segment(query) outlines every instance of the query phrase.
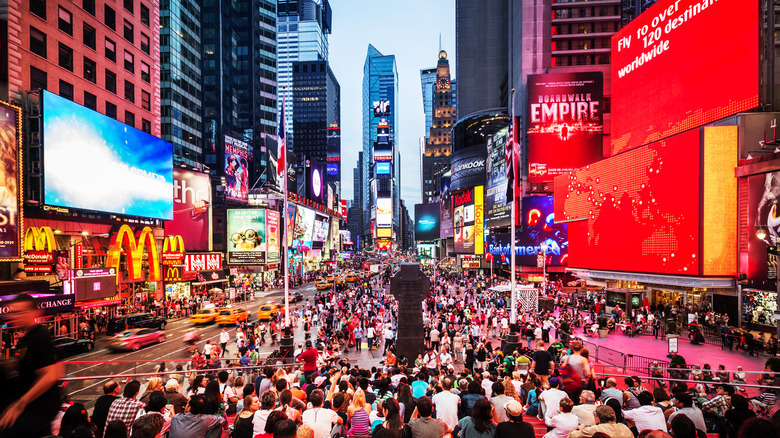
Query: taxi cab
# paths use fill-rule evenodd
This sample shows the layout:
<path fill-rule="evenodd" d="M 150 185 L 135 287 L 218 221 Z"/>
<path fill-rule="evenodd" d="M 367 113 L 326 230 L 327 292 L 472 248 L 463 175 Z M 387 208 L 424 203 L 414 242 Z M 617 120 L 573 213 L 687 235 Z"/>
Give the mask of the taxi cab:
<path fill-rule="evenodd" d="M 345 276 L 345 280 L 348 282 L 353 283 L 358 281 L 358 278 L 356 274 L 354 273 L 350 273 Z"/>
<path fill-rule="evenodd" d="M 221 309 L 214 307 L 204 308 L 197 313 L 190 316 L 190 322 L 196 324 L 209 324 L 214 323 Z"/>
<path fill-rule="evenodd" d="M 332 280 L 330 281 L 324 281 L 320 280 L 314 283 L 317 290 L 326 290 L 331 288 L 332 286 Z"/>
<path fill-rule="evenodd" d="M 269 320 L 277 311 L 281 311 L 283 316 L 285 312 L 284 305 L 282 304 L 272 302 L 261 305 L 257 312 L 257 316 L 258 320 Z"/>
<path fill-rule="evenodd" d="M 333 275 L 330 275 L 326 276 L 326 281 L 330 283 L 332 283 L 334 281 L 334 277 Z"/>
<path fill-rule="evenodd" d="M 242 308 L 222 308 L 216 318 L 216 323 L 219 325 L 234 325 L 242 321 L 246 321 L 249 316 L 249 312 Z"/>

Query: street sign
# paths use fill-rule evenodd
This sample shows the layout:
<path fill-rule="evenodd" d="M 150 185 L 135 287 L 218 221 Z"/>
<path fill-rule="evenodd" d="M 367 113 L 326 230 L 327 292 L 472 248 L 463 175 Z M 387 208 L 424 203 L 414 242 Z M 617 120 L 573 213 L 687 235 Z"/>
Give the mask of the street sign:
<path fill-rule="evenodd" d="M 678 338 L 676 337 L 669 337 L 667 338 L 668 344 L 668 353 L 670 354 L 674 354 L 678 352 Z"/>

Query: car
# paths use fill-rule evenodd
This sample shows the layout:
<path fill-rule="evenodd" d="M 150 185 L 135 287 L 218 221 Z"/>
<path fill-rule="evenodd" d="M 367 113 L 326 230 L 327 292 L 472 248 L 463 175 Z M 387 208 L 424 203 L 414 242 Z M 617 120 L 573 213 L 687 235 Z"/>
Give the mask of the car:
<path fill-rule="evenodd" d="M 249 312 L 242 308 L 222 308 L 219 312 L 215 319 L 216 323 L 219 325 L 234 325 L 241 321 L 246 321 L 249 317 Z"/>
<path fill-rule="evenodd" d="M 324 281 L 318 281 L 314 283 L 317 290 L 325 290 L 329 289 L 334 285 L 330 282 Z"/>
<path fill-rule="evenodd" d="M 334 281 L 334 277 L 331 273 L 331 275 L 327 275 L 325 280 L 327 281 L 325 282 L 329 282 L 332 283 Z"/>
<path fill-rule="evenodd" d="M 567 286 L 572 287 L 580 287 L 581 285 L 581 279 L 576 279 L 572 281 L 568 281 Z"/>
<path fill-rule="evenodd" d="M 196 324 L 213 324 L 221 309 L 216 307 L 210 307 L 208 308 L 204 308 L 198 311 L 197 313 L 190 316 L 190 322 Z"/>
<path fill-rule="evenodd" d="M 271 319 L 271 315 L 275 315 L 277 311 L 281 311 L 283 315 L 285 311 L 284 305 L 277 303 L 272 302 L 261 305 L 257 313 L 257 318 L 262 321 Z"/>
<path fill-rule="evenodd" d="M 89 339 L 76 339 L 68 337 L 55 337 L 53 341 L 56 356 L 58 360 L 77 354 L 88 352 L 94 350 L 94 342 Z"/>
<path fill-rule="evenodd" d="M 293 303 L 298 302 L 303 300 L 303 297 L 301 293 L 296 291 L 289 294 L 289 302 Z"/>
<path fill-rule="evenodd" d="M 112 319 L 107 326 L 107 334 L 114 334 L 124 330 L 139 328 L 156 328 L 160 330 L 164 330 L 167 323 L 165 318 L 161 317 L 157 317 L 150 313 L 139 313 L 135 314 L 127 315 Z"/>
<path fill-rule="evenodd" d="M 130 329 L 117 333 L 114 337 L 109 340 L 108 347 L 113 350 L 117 351 L 122 350 L 137 350 L 144 346 L 164 342 L 166 338 L 164 331 L 146 328 Z"/>
<path fill-rule="evenodd" d="M 354 273 L 350 273 L 345 276 L 345 279 L 347 282 L 354 283 L 358 281 L 358 276 Z"/>

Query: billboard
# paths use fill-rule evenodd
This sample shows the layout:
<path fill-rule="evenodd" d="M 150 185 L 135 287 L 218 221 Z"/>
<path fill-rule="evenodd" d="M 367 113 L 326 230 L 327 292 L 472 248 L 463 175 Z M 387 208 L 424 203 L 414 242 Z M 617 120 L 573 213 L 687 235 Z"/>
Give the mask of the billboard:
<path fill-rule="evenodd" d="M 91 268 L 71 271 L 72 286 L 76 296 L 76 301 L 80 302 L 113 297 L 117 295 L 116 272 L 114 268 Z"/>
<path fill-rule="evenodd" d="M 507 126 L 488 139 L 487 146 L 488 158 L 486 164 L 487 171 L 485 191 L 485 221 L 487 227 L 508 226 L 510 222 L 511 206 L 507 201 L 507 188 L 508 182 L 506 164 L 505 150 L 509 131 Z"/>
<path fill-rule="evenodd" d="M 297 211 L 295 223 L 295 230 L 294 239 L 297 239 L 307 243 L 311 248 L 311 243 L 313 239 L 313 230 L 315 218 L 315 211 L 301 206 L 297 206 Z"/>
<path fill-rule="evenodd" d="M 328 234 L 330 227 L 330 220 L 327 216 L 316 215 L 314 222 L 313 228 L 312 239 L 313 242 L 324 242 L 327 240 Z"/>
<path fill-rule="evenodd" d="M 320 163 L 315 160 L 311 160 L 309 170 L 309 186 L 308 199 L 324 205 L 326 196 L 325 191 L 324 177 Z"/>
<path fill-rule="evenodd" d="M 441 179 L 440 220 L 440 237 L 445 238 L 454 237 L 452 199 L 452 193 L 450 190 L 450 182 L 451 180 L 449 176 L 443 176 Z"/>
<path fill-rule="evenodd" d="M 266 236 L 266 209 L 244 209 L 236 210 L 227 210 L 227 224 L 229 239 L 227 257 L 228 264 L 264 264 L 267 247 Z"/>
<path fill-rule="evenodd" d="M 378 175 L 390 175 L 391 173 L 391 164 L 388 162 L 380 162 L 375 165 L 376 173 Z"/>
<path fill-rule="evenodd" d="M 456 191 L 453 191 L 452 198 L 453 224 L 455 241 L 453 250 L 457 253 L 466 253 L 473 254 L 475 245 L 474 235 L 475 215 L 475 188 Z"/>
<path fill-rule="evenodd" d="M 420 243 L 416 245 L 418 259 L 433 259 L 435 255 L 435 244 L 426 244 Z"/>
<path fill-rule="evenodd" d="M 376 201 L 376 222 L 378 227 L 392 226 L 393 214 L 392 198 L 378 198 Z"/>
<path fill-rule="evenodd" d="M 21 242 L 20 203 L 19 192 L 21 171 L 19 167 L 21 155 L 21 109 L 0 101 L 0 160 L 2 172 L 4 176 L 2 194 L 0 201 L 0 228 L 0 261 L 18 261 L 21 256 Z"/>
<path fill-rule="evenodd" d="M 169 220 L 173 219 L 173 164 L 172 145 L 158 138 L 44 90 L 42 94 L 44 124 L 43 129 L 44 153 L 44 203 L 50 205 L 142 217 Z"/>
<path fill-rule="evenodd" d="M 758 106 L 759 56 L 759 9 L 757 0 L 661 0 L 612 36 L 611 49 L 611 145 L 613 155 Z M 728 32 L 724 32 L 723 23 L 728 23 Z"/>
<path fill-rule="evenodd" d="M 771 291 L 776 291 L 778 255 L 768 254 L 769 247 L 778 245 L 780 238 L 780 215 L 778 211 L 780 199 L 780 171 L 750 176 L 748 180 L 748 236 L 748 285 L 754 288 Z M 763 234 L 763 238 L 758 236 Z"/>
<path fill-rule="evenodd" d="M 440 203 L 436 202 L 435 203 L 419 204 L 415 204 L 415 241 L 430 241 L 440 238 Z"/>
<path fill-rule="evenodd" d="M 603 76 L 601 72 L 568 73 L 529 75 L 528 80 L 528 123 L 527 140 L 528 182 L 533 183 L 551 182 L 554 177 L 603 159 L 603 115 Z"/>
<path fill-rule="evenodd" d="M 392 147 L 388 145 L 380 145 L 374 147 L 373 156 L 375 162 L 387 162 L 392 161 L 393 155 Z"/>
<path fill-rule="evenodd" d="M 373 112 L 375 117 L 386 116 L 390 114 L 390 101 L 373 101 Z"/>
<path fill-rule="evenodd" d="M 460 189 L 471 188 L 485 184 L 487 153 L 485 144 L 482 144 L 461 149 L 452 153 L 451 166 L 451 190 L 455 191 Z"/>
<path fill-rule="evenodd" d="M 186 251 L 209 251 L 211 244 L 210 222 L 211 216 L 211 186 L 208 174 L 177 168 L 173 168 L 173 220 L 165 223 L 165 229 L 166 235 L 180 235 L 184 240 Z"/>
<path fill-rule="evenodd" d="M 252 146 L 244 141 L 225 135 L 224 138 L 225 151 L 224 155 L 225 161 L 225 184 L 226 198 L 231 200 L 246 201 L 248 197 L 249 181 L 249 163 L 253 158 Z"/>
<path fill-rule="evenodd" d="M 280 251 L 281 231 L 279 228 L 279 212 L 274 210 L 266 210 L 266 238 L 267 242 L 266 263 L 277 263 L 280 259 Z"/>

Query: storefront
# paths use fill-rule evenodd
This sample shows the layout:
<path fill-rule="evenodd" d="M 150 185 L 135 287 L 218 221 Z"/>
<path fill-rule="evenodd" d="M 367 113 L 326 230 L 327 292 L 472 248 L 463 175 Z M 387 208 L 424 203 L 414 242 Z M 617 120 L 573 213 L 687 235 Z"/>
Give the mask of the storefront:
<path fill-rule="evenodd" d="M 58 295 L 42 293 L 37 293 L 30 291 L 42 313 L 39 323 L 47 327 L 52 336 L 65 336 L 78 338 L 78 326 L 79 320 L 78 315 L 75 311 L 75 295 Z M 11 301 L 17 295 L 0 296 L 0 323 L 0 351 L 5 358 L 8 348 L 14 346 L 22 334 L 16 329 L 10 326 L 7 321 L 7 315 L 12 312 L 11 308 Z"/>
<path fill-rule="evenodd" d="M 777 292 L 746 288 L 743 289 L 742 300 L 743 324 L 753 329 L 757 329 L 769 331 L 774 331 L 775 324 L 774 315 L 777 310 Z"/>

